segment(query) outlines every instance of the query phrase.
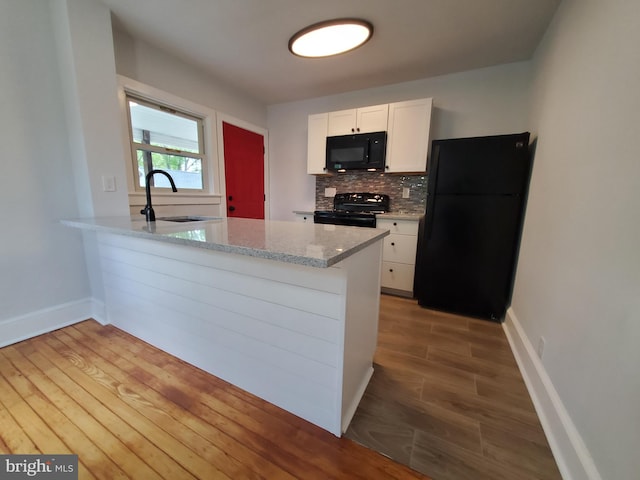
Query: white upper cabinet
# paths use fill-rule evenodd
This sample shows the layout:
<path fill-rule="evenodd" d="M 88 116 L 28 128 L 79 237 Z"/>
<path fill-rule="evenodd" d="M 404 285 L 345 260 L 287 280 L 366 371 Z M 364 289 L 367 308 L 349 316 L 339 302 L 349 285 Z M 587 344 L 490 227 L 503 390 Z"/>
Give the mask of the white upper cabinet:
<path fill-rule="evenodd" d="M 430 137 L 429 133 L 431 120 L 432 98 L 415 100 L 309 115 L 308 120 L 308 146 L 307 173 L 317 175 L 328 174 L 326 167 L 326 137 L 362 133 L 387 131 L 386 165 L 385 171 L 389 173 L 425 173 L 427 166 L 427 155 Z"/>
<path fill-rule="evenodd" d="M 388 131 L 386 165 L 385 171 L 391 173 L 405 173 L 414 172 L 419 173 L 426 172 L 427 162 L 427 155 L 429 144 L 429 133 L 431 120 L 432 98 L 408 101 L 389 104 Z"/>
<path fill-rule="evenodd" d="M 327 173 L 326 168 L 326 144 L 328 121 L 328 113 L 308 115 L 308 146 L 307 169 L 307 174 L 323 174 Z"/>
<path fill-rule="evenodd" d="M 355 109 L 345 110 L 330 112 L 328 119 L 328 136 L 348 135 L 354 133 L 366 133 L 383 131 L 387 131 L 387 126 L 389 111 L 389 104 L 371 106 Z"/>

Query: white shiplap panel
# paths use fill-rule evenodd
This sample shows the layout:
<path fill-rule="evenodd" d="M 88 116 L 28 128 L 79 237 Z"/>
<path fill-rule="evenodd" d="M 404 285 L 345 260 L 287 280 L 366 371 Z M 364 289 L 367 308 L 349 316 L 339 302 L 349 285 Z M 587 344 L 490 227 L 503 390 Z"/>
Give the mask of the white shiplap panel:
<path fill-rule="evenodd" d="M 178 314 L 157 308 L 145 301 L 107 286 L 110 302 L 120 305 L 115 312 L 117 317 L 114 325 L 222 379 L 240 387 L 325 428 L 329 419 L 333 419 L 331 412 L 335 411 L 335 388 L 330 388 L 319 384 L 307 376 L 302 376 L 274 367 L 270 362 L 259 361 L 254 357 L 243 354 L 237 350 L 237 345 L 227 339 L 213 336 L 206 328 L 195 334 L 184 326 L 192 321 L 183 314 Z"/>
<path fill-rule="evenodd" d="M 140 239 L 100 234 L 99 238 L 108 318 L 114 325 L 166 351 L 303 418 L 339 436 L 366 384 L 371 371 L 370 341 L 376 327 L 379 286 L 379 270 L 382 242 L 378 242 L 331 268 L 315 268 Z M 359 318 L 349 331 L 349 340 L 345 343 L 345 324 L 350 316 Z M 354 270 L 362 270 L 368 279 L 364 282 Z M 345 355 L 352 347 L 357 350 Z"/>
<path fill-rule="evenodd" d="M 304 334 L 330 342 L 336 343 L 339 334 L 340 324 L 338 320 L 306 311 L 299 310 L 292 315 L 289 307 L 268 301 L 258 299 L 216 288 L 212 286 L 176 277 L 170 272 L 162 272 L 138 268 L 126 263 L 121 262 L 116 251 L 110 251 L 108 257 L 104 257 L 104 268 L 109 271 L 124 278 L 134 279 L 147 285 L 152 286 L 160 291 L 172 293 L 213 305 L 223 310 L 235 311 L 246 316 L 259 319 L 270 324 Z M 337 309 L 342 299 L 336 295 L 324 293 L 321 297 L 321 301 L 335 304 L 333 308 Z M 226 272 L 211 272 L 211 275 L 224 276 Z"/>
<path fill-rule="evenodd" d="M 105 278 L 105 282 L 113 289 L 132 294 L 141 299 L 153 303 L 154 307 L 158 307 L 173 312 L 184 313 L 194 318 L 211 324 L 228 331 L 291 353 L 322 364 L 335 368 L 338 362 L 338 343 L 332 343 L 279 327 L 262 321 L 258 318 L 249 317 L 233 311 L 221 309 L 208 303 L 180 296 L 164 290 L 162 295 L 158 295 L 158 291 L 146 281 L 139 282 L 113 274 L 107 267 L 103 270 L 108 274 Z M 148 271 L 143 273 L 149 275 Z"/>
<path fill-rule="evenodd" d="M 115 249 L 109 246 L 101 245 L 101 256 L 108 261 L 116 261 L 154 272 L 165 273 L 177 278 L 181 278 L 213 287 L 222 291 L 256 298 L 293 308 L 337 319 L 342 315 L 342 306 L 330 299 L 336 295 L 325 291 L 320 291 L 291 283 L 274 282 L 267 279 L 224 269 L 219 269 L 201 265 L 187 264 L 179 260 L 152 255 L 142 252 L 125 249 Z M 292 282 L 291 272 L 287 278 L 287 282 Z M 333 269 L 321 269 L 327 271 Z"/>
<path fill-rule="evenodd" d="M 113 324 L 117 326 L 128 326 L 127 321 L 137 326 L 145 323 L 145 329 L 137 332 L 150 338 L 157 336 L 160 341 L 166 336 L 163 348 L 178 349 L 190 350 L 191 346 L 190 342 L 197 339 L 207 344 L 207 348 L 201 360 L 206 361 L 210 356 L 218 359 L 216 365 L 222 368 L 229 368 L 236 364 L 238 359 L 242 357 L 245 361 L 254 362 L 259 359 L 259 363 L 267 368 L 274 369 L 296 378 L 297 383 L 305 383 L 305 388 L 300 392 L 306 392 L 309 387 L 314 391 L 314 395 L 321 394 L 326 401 L 328 397 L 319 392 L 331 390 L 330 388 L 313 379 L 304 371 L 302 375 L 294 368 L 284 369 L 273 363 L 278 363 L 278 358 L 274 361 L 269 356 L 265 361 L 261 350 L 257 351 L 241 348 L 245 339 L 240 336 L 234 337 L 212 325 L 189 317 L 186 313 L 170 311 L 154 305 L 146 300 L 108 286 L 109 294 L 123 308 L 118 312 L 121 325 Z M 231 353 L 233 351 L 234 362 L 229 361 Z"/>
<path fill-rule="evenodd" d="M 329 268 L 312 268 L 301 265 L 236 254 L 227 253 L 195 247 L 178 245 L 126 236 L 101 233 L 98 238 L 101 243 L 156 256 L 175 259 L 178 251 L 180 262 L 212 267 L 217 269 L 228 270 L 259 278 L 297 285 L 307 288 L 340 294 L 344 292 L 344 284 L 339 282 L 342 275 L 335 271 L 340 269 L 339 265 Z M 333 282 L 326 281 L 329 275 L 333 275 Z"/>
<path fill-rule="evenodd" d="M 372 360 L 377 346 L 380 283 L 382 252 L 382 242 L 370 248 L 368 254 L 357 254 L 348 258 L 349 293 L 346 314 L 348 320 L 345 326 L 344 345 L 342 349 L 344 362 L 341 369 L 343 373 L 342 384 L 342 415 L 341 419 L 342 431 L 346 430 L 355 412 L 373 372 Z"/>

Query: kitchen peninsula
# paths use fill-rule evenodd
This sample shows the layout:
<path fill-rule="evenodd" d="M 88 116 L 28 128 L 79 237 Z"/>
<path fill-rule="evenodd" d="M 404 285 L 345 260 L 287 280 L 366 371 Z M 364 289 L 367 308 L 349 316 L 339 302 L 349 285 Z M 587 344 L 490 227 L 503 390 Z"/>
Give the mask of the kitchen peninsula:
<path fill-rule="evenodd" d="M 206 371 L 340 436 L 346 429 L 373 372 L 372 361 L 377 339 L 382 242 L 388 231 L 379 229 L 232 218 L 179 223 L 160 220 L 149 223 L 124 216 L 62 221 L 65 225 L 96 232 L 98 242 L 105 296 L 106 321 Z"/>

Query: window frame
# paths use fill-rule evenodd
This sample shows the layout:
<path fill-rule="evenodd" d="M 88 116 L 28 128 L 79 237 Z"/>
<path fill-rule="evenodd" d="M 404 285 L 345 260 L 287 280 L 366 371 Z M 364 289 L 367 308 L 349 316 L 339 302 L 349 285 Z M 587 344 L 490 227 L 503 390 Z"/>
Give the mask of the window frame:
<path fill-rule="evenodd" d="M 170 188 L 152 186 L 151 190 L 158 195 L 171 195 L 172 200 L 177 201 L 181 197 L 220 197 L 220 190 L 221 173 L 218 158 L 216 127 L 216 112 L 208 107 L 202 106 L 129 78 L 118 75 L 118 93 L 122 119 L 122 136 L 125 149 L 128 153 L 127 178 L 129 197 L 137 197 L 145 194 L 145 187 L 139 186 L 137 152 L 139 144 L 133 141 L 128 101 L 128 97 L 132 97 L 153 108 L 166 109 L 170 112 L 191 119 L 198 119 L 201 123 L 200 138 L 202 153 L 198 154 L 182 151 L 178 153 L 174 150 L 145 144 L 145 150 L 161 153 L 177 154 L 194 158 L 202 158 L 202 189 L 178 189 L 178 193 L 172 193 Z"/>
<path fill-rule="evenodd" d="M 206 151 L 204 147 L 204 124 L 203 119 L 149 100 L 125 91 L 129 129 L 128 130 L 130 142 L 131 154 L 135 162 L 134 180 L 136 189 L 144 190 L 146 188 L 140 185 L 139 176 L 138 153 L 139 151 L 177 156 L 187 158 L 199 159 L 201 169 L 200 173 L 202 188 L 182 188 L 191 192 L 201 192 L 206 191 L 206 177 L 205 166 L 207 158 Z M 183 150 L 136 142 L 134 138 L 131 115 L 130 100 L 145 107 L 196 122 L 197 133 L 198 152 L 192 152 Z M 147 167 L 145 164 L 145 172 L 147 172 Z"/>

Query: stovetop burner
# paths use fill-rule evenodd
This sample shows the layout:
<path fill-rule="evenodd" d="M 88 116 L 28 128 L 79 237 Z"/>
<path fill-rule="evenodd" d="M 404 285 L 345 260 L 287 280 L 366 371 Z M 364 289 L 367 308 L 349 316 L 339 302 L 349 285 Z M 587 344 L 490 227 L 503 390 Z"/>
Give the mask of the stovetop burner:
<path fill-rule="evenodd" d="M 390 201 L 389 196 L 384 194 L 368 193 L 344 193 L 342 194 L 336 194 L 334 198 L 334 209 L 326 211 L 318 211 L 314 212 L 314 223 L 333 224 L 373 227 L 374 229 L 376 225 L 376 214 L 389 211 Z"/>
<path fill-rule="evenodd" d="M 390 200 L 388 195 L 373 193 L 344 193 L 334 195 L 334 211 L 353 212 L 362 212 L 383 213 L 389 211 Z"/>

